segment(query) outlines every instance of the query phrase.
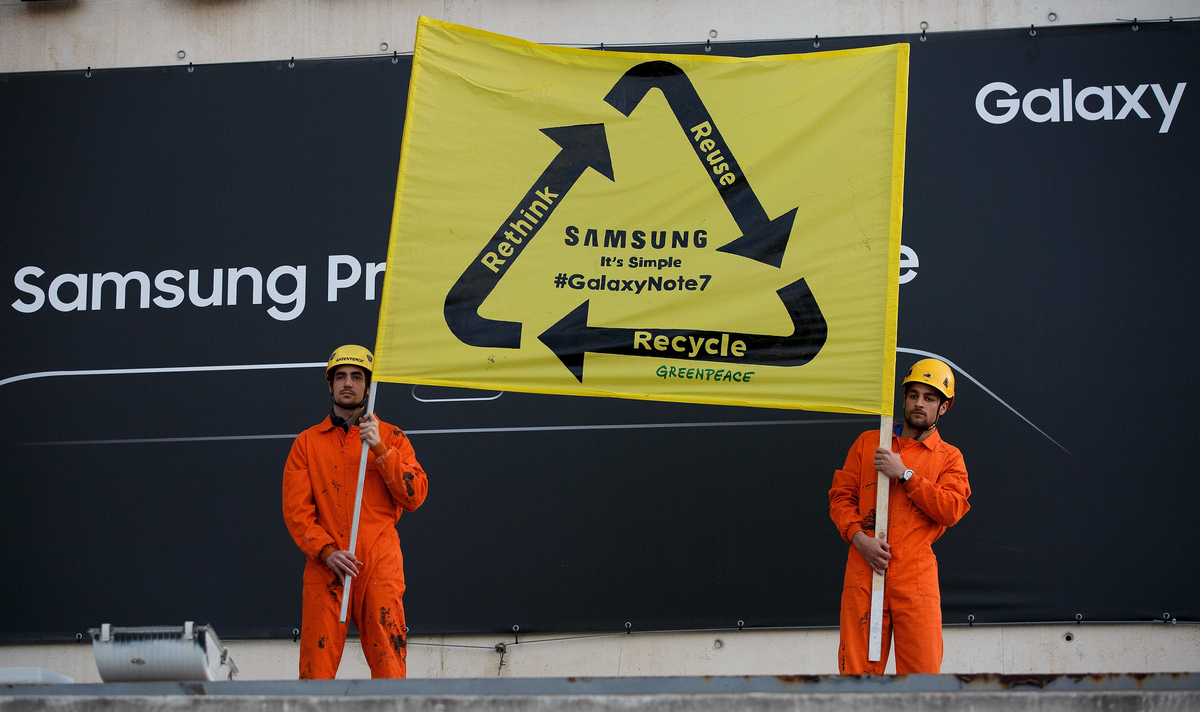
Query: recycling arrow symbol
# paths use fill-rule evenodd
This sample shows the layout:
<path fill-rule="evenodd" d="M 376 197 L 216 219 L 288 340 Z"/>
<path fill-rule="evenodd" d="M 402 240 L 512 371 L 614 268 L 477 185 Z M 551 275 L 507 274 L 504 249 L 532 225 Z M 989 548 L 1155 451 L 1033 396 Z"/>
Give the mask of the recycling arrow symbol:
<path fill-rule="evenodd" d="M 779 366 L 800 366 L 812 360 L 827 340 L 827 322 L 803 278 L 776 291 L 792 320 L 793 332 L 786 336 L 714 332 L 701 330 L 589 327 L 587 300 L 538 337 L 582 383 L 585 352 Z M 497 231 L 448 292 L 444 306 L 445 320 L 454 335 L 469 346 L 519 349 L 522 323 L 483 318 L 477 310 L 588 167 L 615 181 L 603 123 L 541 129 L 562 148 Z M 650 89 L 659 88 L 742 234 L 716 250 L 780 268 L 798 207 L 772 220 L 759 201 L 727 143 L 683 70 L 670 62 L 654 61 L 637 65 L 622 75 L 604 100 L 627 117 L 631 115 Z M 645 340 L 661 337 L 671 344 L 700 344 L 691 351 L 651 349 Z M 730 350 L 730 342 L 741 348 Z"/>
<path fill-rule="evenodd" d="M 809 362 L 824 345 L 827 333 L 827 325 L 804 279 L 800 279 L 778 290 L 777 294 L 786 306 L 793 324 L 793 333 L 788 337 L 766 335 L 675 329 L 636 329 L 587 326 L 589 302 L 585 302 L 539 336 L 539 340 L 552 350 L 579 381 L 583 382 L 583 361 L 585 352 L 669 358 L 673 350 L 681 359 L 693 349 L 702 361 L 781 366 L 798 366 Z M 650 338 L 666 340 L 661 343 L 672 346 L 672 351 L 651 349 Z M 728 345 L 742 343 L 740 356 L 730 350 Z"/>
<path fill-rule="evenodd" d="M 522 323 L 486 319 L 478 314 L 479 307 L 556 209 L 565 195 L 589 166 L 613 181 L 613 171 L 603 124 L 590 124 L 542 129 L 543 133 L 559 145 L 561 150 L 537 179 L 501 226 L 448 292 L 444 305 L 444 315 L 451 332 L 463 342 L 471 346 L 519 349 Z"/>
<path fill-rule="evenodd" d="M 745 257 L 780 268 L 797 209 L 793 209 L 774 220 L 770 219 L 746 179 L 740 167 L 693 86 L 682 69 L 668 62 L 654 61 L 637 65 L 625 73 L 605 98 L 606 102 L 626 116 L 630 115 L 651 88 L 660 89 L 705 168 L 724 163 L 728 166 L 720 173 L 708 169 L 709 175 L 743 235 L 716 250 Z M 701 147 L 703 141 L 711 141 L 714 145 L 702 151 Z"/>

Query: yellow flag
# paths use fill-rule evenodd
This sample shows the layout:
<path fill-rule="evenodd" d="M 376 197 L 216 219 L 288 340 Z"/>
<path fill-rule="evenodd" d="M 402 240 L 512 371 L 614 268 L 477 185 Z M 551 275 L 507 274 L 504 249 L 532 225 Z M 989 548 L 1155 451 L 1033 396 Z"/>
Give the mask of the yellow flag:
<path fill-rule="evenodd" d="M 375 380 L 503 390 L 883 414 L 892 413 L 908 64 L 908 45 L 753 58 L 637 54 L 550 47 L 423 18 L 418 27 L 376 349 Z"/>

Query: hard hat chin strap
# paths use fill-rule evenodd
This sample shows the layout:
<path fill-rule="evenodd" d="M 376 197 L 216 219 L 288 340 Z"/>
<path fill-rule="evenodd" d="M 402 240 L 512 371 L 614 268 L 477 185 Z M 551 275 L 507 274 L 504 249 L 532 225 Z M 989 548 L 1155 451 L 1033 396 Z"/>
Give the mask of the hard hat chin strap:
<path fill-rule="evenodd" d="M 369 382 L 365 391 L 364 390 L 364 395 L 360 402 L 348 410 L 355 411 L 361 408 L 364 408 L 368 400 L 370 392 L 370 385 Z M 337 407 L 342 407 L 337 402 L 332 388 L 332 384 L 330 382 L 330 393 L 329 393 L 332 404 Z"/>
<path fill-rule="evenodd" d="M 935 429 L 940 418 L 949 410 L 952 404 L 953 400 L 952 398 L 945 398 L 939 406 L 936 417 L 935 416 L 934 422 L 925 430 L 930 431 Z M 945 411 L 942 410 L 942 405 L 946 405 Z"/>
<path fill-rule="evenodd" d="M 921 433 L 923 434 L 934 430 L 944 413 L 948 411 L 953 402 L 953 398 L 943 398 L 937 409 L 933 423 L 926 427 Z M 942 409 L 943 405 L 947 406 L 944 412 Z M 908 420 L 905 416 L 905 423 L 908 424 Z M 904 391 L 907 395 L 907 386 Z"/>

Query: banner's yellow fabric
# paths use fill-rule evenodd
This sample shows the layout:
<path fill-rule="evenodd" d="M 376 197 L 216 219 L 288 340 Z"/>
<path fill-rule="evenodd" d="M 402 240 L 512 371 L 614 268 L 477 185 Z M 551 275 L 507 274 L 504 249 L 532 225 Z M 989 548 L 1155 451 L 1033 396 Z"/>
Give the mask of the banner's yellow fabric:
<path fill-rule="evenodd" d="M 884 414 L 892 413 L 908 64 L 908 45 L 756 58 L 637 54 L 548 47 L 422 17 L 418 29 L 376 348 L 375 380 L 487 389 Z"/>

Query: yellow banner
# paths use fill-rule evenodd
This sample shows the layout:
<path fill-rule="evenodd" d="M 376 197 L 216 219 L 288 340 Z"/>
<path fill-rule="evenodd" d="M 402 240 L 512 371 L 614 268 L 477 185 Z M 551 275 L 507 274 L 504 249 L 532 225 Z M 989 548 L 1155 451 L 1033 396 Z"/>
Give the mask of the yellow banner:
<path fill-rule="evenodd" d="M 883 414 L 892 413 L 908 64 L 908 45 L 756 58 L 640 54 L 548 47 L 422 17 L 418 27 L 376 349 L 375 380 L 502 390 Z"/>

